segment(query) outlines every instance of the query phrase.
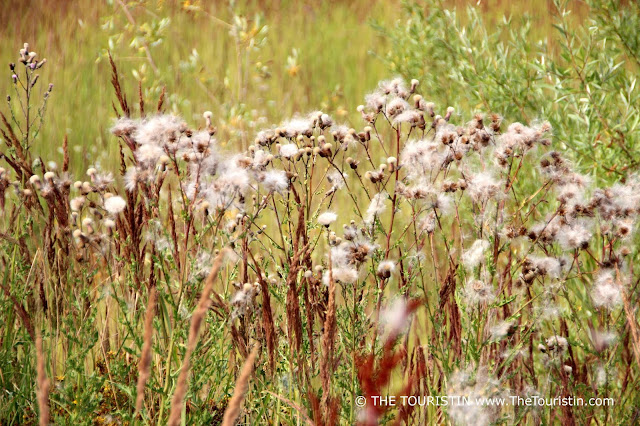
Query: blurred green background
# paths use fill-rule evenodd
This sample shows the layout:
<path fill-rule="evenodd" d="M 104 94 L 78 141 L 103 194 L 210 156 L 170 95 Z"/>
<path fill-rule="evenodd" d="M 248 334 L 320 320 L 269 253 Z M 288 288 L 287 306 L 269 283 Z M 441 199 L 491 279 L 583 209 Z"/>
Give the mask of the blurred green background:
<path fill-rule="evenodd" d="M 87 167 L 92 161 L 117 162 L 117 146 L 107 131 L 114 117 L 111 102 L 115 99 L 110 82 L 110 67 L 105 53 L 110 50 L 123 76 L 127 93 L 132 99 L 137 93 L 137 81 L 141 80 L 149 106 L 156 106 L 161 86 L 166 86 L 168 97 L 167 107 L 196 125 L 201 125 L 203 111 L 213 110 L 222 139 L 230 137 L 238 143 L 253 137 L 255 127 L 279 122 L 296 112 L 324 109 L 343 118 L 359 104 L 367 91 L 388 74 L 383 63 L 370 52 L 382 49 L 383 39 L 368 23 L 373 19 L 394 20 L 400 12 L 395 2 L 346 1 L 342 2 L 241 2 L 235 3 L 116 1 L 53 1 L 37 0 L 26 2 L 9 0 L 0 10 L 2 48 L 0 58 L 2 63 L 17 62 L 19 50 L 24 42 L 48 61 L 41 74 L 42 92 L 49 81 L 55 84 L 45 126 L 35 150 L 46 159 L 61 157 L 57 151 L 66 133 L 74 150 L 74 167 Z M 6 67 L 0 82 L 0 94 L 13 94 L 10 70 Z M 137 96 L 129 102 L 137 105 Z"/>
<path fill-rule="evenodd" d="M 41 73 L 41 92 L 49 81 L 55 84 L 45 126 L 34 150 L 46 160 L 60 160 L 61 141 L 67 133 L 72 150 L 72 169 L 79 171 L 95 163 L 110 166 L 117 164 L 117 146 L 108 131 L 115 115 L 110 104 L 114 99 L 106 51 L 110 50 L 123 76 L 130 103 L 137 105 L 137 83 L 141 80 L 148 108 L 156 104 L 161 88 L 165 85 L 168 95 L 167 108 L 183 116 L 195 125 L 201 125 L 202 111 L 213 110 L 221 141 L 245 147 L 259 128 L 282 121 L 293 114 L 322 109 L 341 120 L 359 123 L 355 110 L 366 93 L 374 89 L 379 80 L 391 77 L 402 68 L 387 59 L 389 41 L 380 29 L 405 25 L 406 13 L 400 1 L 246 1 L 230 2 L 170 1 L 87 1 L 7 0 L 0 9 L 1 63 L 16 62 L 23 42 L 29 42 L 32 50 L 49 61 Z M 545 40 L 552 31 L 548 0 L 512 3 L 498 0 L 477 2 L 425 2 L 421 7 L 458 7 L 471 5 L 481 12 L 490 27 L 501 21 L 504 14 L 529 15 L 536 26 L 530 37 Z M 0 93 L 14 95 L 8 66 L 0 79 Z"/>

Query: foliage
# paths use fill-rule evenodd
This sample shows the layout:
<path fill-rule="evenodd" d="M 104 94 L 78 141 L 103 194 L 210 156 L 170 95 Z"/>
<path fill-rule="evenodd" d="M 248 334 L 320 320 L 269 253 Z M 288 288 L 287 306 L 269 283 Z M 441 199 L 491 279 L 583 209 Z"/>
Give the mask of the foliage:
<path fill-rule="evenodd" d="M 486 18 L 474 7 L 467 8 L 466 14 L 445 8 L 443 2 L 433 7 L 421 2 L 406 2 L 405 7 L 406 19 L 398 22 L 394 28 L 379 27 L 393 44 L 385 58 L 392 70 L 406 77 L 417 77 L 433 90 L 435 100 L 458 107 L 494 111 L 520 121 L 544 119 L 552 123 L 557 141 L 575 152 L 575 159 L 581 170 L 589 170 L 595 178 L 610 181 L 621 178 L 638 169 L 637 148 L 640 122 L 638 89 L 636 83 L 640 67 L 640 51 L 636 28 L 640 21 L 640 9 L 637 2 L 622 3 L 615 1 L 596 0 L 587 2 L 590 9 L 581 16 L 573 16 L 569 9 L 574 3 L 555 0 L 552 7 L 555 32 L 536 39 L 532 35 L 535 25 L 534 17 L 506 18 L 493 29 L 485 24 Z"/>

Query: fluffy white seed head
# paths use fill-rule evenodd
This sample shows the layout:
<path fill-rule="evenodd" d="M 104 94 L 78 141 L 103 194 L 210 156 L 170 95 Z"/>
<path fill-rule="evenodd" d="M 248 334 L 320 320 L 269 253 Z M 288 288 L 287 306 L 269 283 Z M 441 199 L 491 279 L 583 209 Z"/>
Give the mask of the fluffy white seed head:
<path fill-rule="evenodd" d="M 615 271 L 609 269 L 598 272 L 591 294 L 593 302 L 596 307 L 603 307 L 610 310 L 614 309 L 622 304 L 622 290 L 615 278 Z"/>
<path fill-rule="evenodd" d="M 566 338 L 559 336 L 555 335 L 550 337 L 546 341 L 546 348 L 549 352 L 553 354 L 560 355 L 564 354 L 568 348 L 569 344 Z"/>
<path fill-rule="evenodd" d="M 282 192 L 286 191 L 289 187 L 289 181 L 284 171 L 276 170 L 271 170 L 264 173 L 262 183 L 267 191 L 274 192 Z"/>
<path fill-rule="evenodd" d="M 383 330 L 387 330 L 390 335 L 396 335 L 403 332 L 408 325 L 409 315 L 408 305 L 404 297 L 399 297 L 386 307 L 380 312 L 380 325 Z"/>
<path fill-rule="evenodd" d="M 280 155 L 285 158 L 291 158 L 298 154 L 299 149 L 297 145 L 292 143 L 291 144 L 287 144 L 283 145 L 280 146 Z"/>
<path fill-rule="evenodd" d="M 333 212 L 329 211 L 327 211 L 318 216 L 318 220 L 317 218 L 318 223 L 326 227 L 330 226 L 329 225 L 337 220 L 337 214 Z"/>
<path fill-rule="evenodd" d="M 468 250 L 463 253 L 462 257 L 462 261 L 466 268 L 469 270 L 473 269 L 481 263 L 484 257 L 484 252 L 489 248 L 490 244 L 487 240 L 476 240 Z"/>
<path fill-rule="evenodd" d="M 364 219 L 366 223 L 372 223 L 376 217 L 383 213 L 387 209 L 386 202 L 390 196 L 384 191 L 382 191 L 374 196 L 371 201 L 368 208 Z"/>
<path fill-rule="evenodd" d="M 72 211 L 77 211 L 81 210 L 85 202 L 85 197 L 81 196 L 82 197 L 76 197 L 70 200 L 70 207 Z"/>
<path fill-rule="evenodd" d="M 122 197 L 118 196 L 113 196 L 108 198 L 104 202 L 104 207 L 107 212 L 113 215 L 116 215 L 122 212 L 125 208 L 127 203 Z"/>

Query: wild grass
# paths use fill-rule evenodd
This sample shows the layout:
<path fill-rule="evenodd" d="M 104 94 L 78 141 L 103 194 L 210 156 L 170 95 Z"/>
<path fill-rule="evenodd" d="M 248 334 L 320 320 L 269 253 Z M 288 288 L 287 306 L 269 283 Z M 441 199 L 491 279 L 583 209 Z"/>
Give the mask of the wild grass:
<path fill-rule="evenodd" d="M 0 338 L 0 423 L 186 424 L 634 424 L 639 414 L 640 332 L 638 328 L 637 223 L 640 212 L 640 181 L 633 168 L 585 170 L 583 151 L 565 149 L 567 131 L 594 138 L 594 127 L 570 127 L 538 97 L 524 108 L 513 108 L 513 94 L 489 78 L 484 86 L 466 65 L 478 58 L 472 52 L 446 75 L 448 81 L 468 84 L 450 88 L 454 108 L 441 103 L 440 74 L 426 74 L 413 38 L 447 29 L 459 37 L 434 64 L 435 71 L 463 53 L 465 44 L 488 49 L 505 34 L 486 36 L 480 23 L 459 21 L 444 8 L 422 10 L 409 4 L 409 25 L 388 30 L 389 45 L 376 45 L 374 28 L 361 33 L 359 5 L 322 6 L 326 15 L 303 16 L 297 4 L 284 2 L 265 13 L 273 23 L 243 16 L 244 5 L 229 7 L 119 1 L 89 8 L 111 36 L 112 55 L 102 56 L 95 98 L 87 85 L 86 121 L 66 106 L 76 86 L 61 77 L 81 63 L 61 70 L 55 57 L 45 62 L 37 44 L 13 53 L 8 76 L 11 99 L 3 111 L 0 159 L 0 308 L 4 326 Z M 391 61 L 407 52 L 421 79 L 379 78 L 382 62 L 364 53 L 368 40 Z M 74 134 L 54 127 L 71 116 L 86 137 L 101 139 L 94 155 L 87 141 L 74 153 Z M 177 36 L 209 38 L 211 47 L 186 59 Z M 451 398 L 445 403 L 391 405 L 375 402 L 390 396 Z M 334 37 L 350 47 L 343 56 L 313 40 Z M 451 397 L 504 398 L 505 406 L 486 403 L 462 404 Z M 278 58 L 274 37 L 305 48 Z M 611 144 L 593 148 L 599 158 L 614 159 L 625 154 Z M 553 118 L 521 123 L 523 114 L 542 106 Z M 536 397 L 566 402 L 539 406 L 515 404 L 513 399 Z M 635 72 L 631 65 L 598 90 L 611 90 Z M 508 70 L 529 57 L 521 52 L 504 58 Z M 528 79 L 505 71 L 504 77 L 520 90 Z M 566 98 L 552 99 L 561 111 L 573 108 Z M 326 19 L 334 29 L 301 25 Z M 362 43 L 344 43 L 355 27 Z M 617 126 L 634 140 L 631 121 Z M 355 73 L 357 64 L 372 65 L 371 73 Z M 133 56 L 123 55 L 125 41 L 136 47 Z M 103 48 L 105 39 L 94 29 L 90 36 Z M 568 398 L 582 398 L 584 405 L 567 405 Z M 201 34 L 181 28 L 197 22 Z M 617 104 L 602 104 L 600 111 L 614 111 Z M 585 120 L 597 112 L 581 108 Z M 612 119 L 603 113 L 598 126 Z M 593 398 L 606 405 L 588 405 Z"/>

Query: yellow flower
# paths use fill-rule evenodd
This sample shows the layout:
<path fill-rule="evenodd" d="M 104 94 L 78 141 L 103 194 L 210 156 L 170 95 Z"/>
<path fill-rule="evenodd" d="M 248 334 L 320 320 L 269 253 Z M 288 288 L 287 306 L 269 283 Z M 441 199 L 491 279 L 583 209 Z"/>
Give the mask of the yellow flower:
<path fill-rule="evenodd" d="M 291 77 L 295 77 L 298 73 L 300 69 L 300 66 L 296 64 L 291 64 L 293 65 L 289 66 L 287 70 L 288 72 Z"/>

